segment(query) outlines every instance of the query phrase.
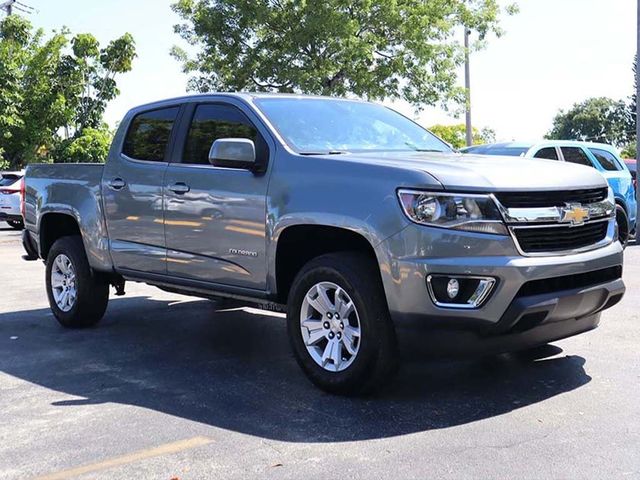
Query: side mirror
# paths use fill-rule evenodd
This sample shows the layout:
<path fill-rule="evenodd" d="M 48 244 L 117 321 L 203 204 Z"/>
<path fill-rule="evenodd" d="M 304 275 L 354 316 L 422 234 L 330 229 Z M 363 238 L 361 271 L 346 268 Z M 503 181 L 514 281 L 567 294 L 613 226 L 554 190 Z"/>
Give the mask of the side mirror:
<path fill-rule="evenodd" d="M 254 142 L 250 139 L 238 138 L 227 138 L 214 141 L 209 153 L 209 161 L 213 166 L 230 168 L 245 169 L 253 169 L 256 165 L 256 154 Z"/>

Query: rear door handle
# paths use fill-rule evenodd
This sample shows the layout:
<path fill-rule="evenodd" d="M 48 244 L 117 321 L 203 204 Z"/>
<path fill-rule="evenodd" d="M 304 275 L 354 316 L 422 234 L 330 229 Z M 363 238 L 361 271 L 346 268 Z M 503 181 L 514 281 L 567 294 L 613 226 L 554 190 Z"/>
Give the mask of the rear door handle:
<path fill-rule="evenodd" d="M 126 182 L 121 178 L 115 178 L 108 182 L 108 187 L 112 189 L 117 191 L 122 189 L 126 186 Z"/>
<path fill-rule="evenodd" d="M 190 187 L 184 183 L 180 182 L 178 182 L 168 187 L 168 189 L 177 194 L 185 194 L 189 192 L 190 191 Z"/>

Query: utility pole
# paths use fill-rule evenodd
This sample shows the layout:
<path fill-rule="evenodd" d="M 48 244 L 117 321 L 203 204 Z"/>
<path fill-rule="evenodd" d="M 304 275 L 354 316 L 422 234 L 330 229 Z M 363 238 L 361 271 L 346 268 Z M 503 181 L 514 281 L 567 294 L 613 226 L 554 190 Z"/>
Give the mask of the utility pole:
<path fill-rule="evenodd" d="M 0 5 L 0 10 L 4 10 L 8 16 L 12 15 L 13 11 L 13 7 L 17 0 L 8 0 L 1 4 Z"/>
<path fill-rule="evenodd" d="M 465 81 L 466 103 L 466 146 L 471 146 L 473 142 L 471 112 L 471 94 L 470 71 L 470 63 L 469 40 L 470 31 L 465 25 L 464 30 L 465 66 Z M 639 4 L 640 6 L 640 0 L 638 0 Z M 640 15 L 639 20 L 640 22 Z"/>
<path fill-rule="evenodd" d="M 639 104 L 640 96 L 640 69 L 637 65 L 636 70 L 636 172 L 640 173 L 640 102 Z M 638 54 L 640 54 L 640 0 L 638 0 L 637 13 L 637 44 L 636 59 Z M 636 188 L 636 196 L 638 201 L 640 202 L 640 188 Z M 640 205 L 638 205 L 638 212 L 640 215 Z"/>
<path fill-rule="evenodd" d="M 32 14 L 36 10 L 32 7 L 24 3 L 19 0 L 7 0 L 3 2 L 0 0 L 0 11 L 4 10 L 8 16 L 12 15 L 14 9 L 26 14 Z"/>

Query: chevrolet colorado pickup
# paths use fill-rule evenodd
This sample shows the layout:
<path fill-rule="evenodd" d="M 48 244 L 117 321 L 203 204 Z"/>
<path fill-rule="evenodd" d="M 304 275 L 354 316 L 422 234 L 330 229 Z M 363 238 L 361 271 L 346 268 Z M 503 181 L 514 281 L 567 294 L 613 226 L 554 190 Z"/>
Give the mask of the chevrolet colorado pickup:
<path fill-rule="evenodd" d="M 598 325 L 601 312 L 617 303 L 624 295 L 622 246 L 616 240 L 615 202 L 604 178 L 593 168 L 551 161 L 462 155 L 412 121 L 383 106 L 351 100 L 293 95 L 257 94 L 213 94 L 172 99 L 134 108 L 126 115 L 117 132 L 105 165 L 29 165 L 24 188 L 25 249 L 46 262 L 46 288 L 53 315 L 65 327 L 88 327 L 99 321 L 106 310 L 111 284 L 123 295 L 125 281 L 143 282 L 177 293 L 286 311 L 289 340 L 298 363 L 313 383 L 330 392 L 349 394 L 365 392 L 381 385 L 392 376 L 399 359 L 401 331 L 435 353 L 446 346 L 456 353 L 518 351 L 591 330 Z"/>

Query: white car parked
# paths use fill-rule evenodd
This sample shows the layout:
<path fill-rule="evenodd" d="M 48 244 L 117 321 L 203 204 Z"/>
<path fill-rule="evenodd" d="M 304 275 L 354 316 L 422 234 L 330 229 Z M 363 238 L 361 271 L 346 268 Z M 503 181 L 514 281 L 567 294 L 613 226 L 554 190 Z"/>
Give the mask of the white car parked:
<path fill-rule="evenodd" d="M 5 172 L 0 175 L 0 221 L 4 221 L 9 224 L 12 228 L 19 230 L 23 229 L 24 225 L 20 207 L 21 199 L 21 182 L 25 172 Z"/>

